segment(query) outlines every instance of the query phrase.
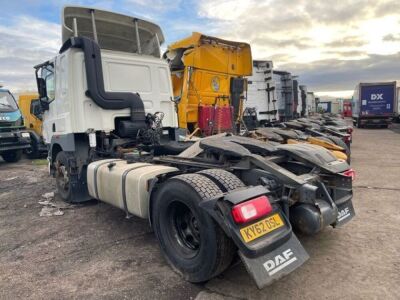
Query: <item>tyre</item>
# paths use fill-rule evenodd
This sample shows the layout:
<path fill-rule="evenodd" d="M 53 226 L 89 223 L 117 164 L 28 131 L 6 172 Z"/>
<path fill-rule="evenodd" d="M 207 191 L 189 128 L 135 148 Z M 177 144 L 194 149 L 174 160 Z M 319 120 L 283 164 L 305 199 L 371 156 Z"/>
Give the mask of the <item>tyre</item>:
<path fill-rule="evenodd" d="M 163 183 L 155 193 L 152 204 L 152 224 L 163 254 L 171 266 L 187 280 L 194 283 L 207 281 L 221 273 L 231 264 L 236 251 L 236 247 L 219 226 L 199 205 L 203 201 L 222 192 L 211 179 L 199 174 L 185 174 L 176 176 Z"/>
<path fill-rule="evenodd" d="M 245 185 L 238 177 L 231 173 L 227 171 L 220 169 L 208 169 L 200 171 L 199 170 L 198 174 L 201 174 L 210 179 L 224 192 L 227 192 L 241 187 L 245 187 Z"/>
<path fill-rule="evenodd" d="M 22 155 L 22 150 L 13 150 L 15 151 L 10 151 L 4 152 L 1 154 L 2 158 L 7 162 L 13 163 L 11 162 L 17 162 L 21 159 Z"/>
<path fill-rule="evenodd" d="M 70 168 L 67 155 L 64 151 L 60 151 L 56 156 L 55 163 L 54 161 L 55 173 L 56 185 L 58 193 L 63 200 L 68 203 L 72 202 L 72 188 L 70 174 Z"/>
<path fill-rule="evenodd" d="M 27 152 L 25 152 L 28 158 L 33 159 L 39 158 L 40 156 L 38 145 L 36 141 L 31 138 L 31 146 L 30 148 L 25 151 Z"/>

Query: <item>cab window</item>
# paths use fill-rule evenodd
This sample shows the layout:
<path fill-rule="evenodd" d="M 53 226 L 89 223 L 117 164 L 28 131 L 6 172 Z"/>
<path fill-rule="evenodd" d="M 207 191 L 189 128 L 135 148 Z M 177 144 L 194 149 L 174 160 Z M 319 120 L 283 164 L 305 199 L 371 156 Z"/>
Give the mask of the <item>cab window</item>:
<path fill-rule="evenodd" d="M 6 91 L 0 91 L 0 111 L 6 112 L 9 111 L 14 111 L 18 109 L 17 105 L 14 99 L 11 94 Z"/>
<path fill-rule="evenodd" d="M 46 85 L 46 93 L 49 101 L 51 101 L 55 99 L 55 84 L 54 67 L 50 65 L 49 65 L 42 69 L 42 78 L 44 78 Z"/>

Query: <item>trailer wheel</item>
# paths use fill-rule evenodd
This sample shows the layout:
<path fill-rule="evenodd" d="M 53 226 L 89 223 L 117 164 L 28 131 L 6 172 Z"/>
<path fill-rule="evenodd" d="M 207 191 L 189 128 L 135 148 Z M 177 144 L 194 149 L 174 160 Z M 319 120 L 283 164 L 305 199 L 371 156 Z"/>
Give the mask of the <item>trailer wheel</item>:
<path fill-rule="evenodd" d="M 219 169 L 208 169 L 200 171 L 199 170 L 198 174 L 201 174 L 210 179 L 224 192 L 227 192 L 241 187 L 245 187 L 245 185 L 238 177 L 231 173 L 225 170 Z"/>
<path fill-rule="evenodd" d="M 22 155 L 22 150 L 14 150 L 16 151 L 11 151 L 3 152 L 1 155 L 3 159 L 7 162 L 13 163 L 11 162 L 17 162 L 21 159 Z"/>
<path fill-rule="evenodd" d="M 162 251 L 169 264 L 189 282 L 204 282 L 216 276 L 225 270 L 231 263 L 236 251 L 234 243 L 225 234 L 219 226 L 199 205 L 203 201 L 222 192 L 215 183 L 206 177 L 199 174 L 186 174 L 176 176 L 163 183 L 157 191 L 153 199 L 152 210 L 152 222 L 154 230 Z"/>

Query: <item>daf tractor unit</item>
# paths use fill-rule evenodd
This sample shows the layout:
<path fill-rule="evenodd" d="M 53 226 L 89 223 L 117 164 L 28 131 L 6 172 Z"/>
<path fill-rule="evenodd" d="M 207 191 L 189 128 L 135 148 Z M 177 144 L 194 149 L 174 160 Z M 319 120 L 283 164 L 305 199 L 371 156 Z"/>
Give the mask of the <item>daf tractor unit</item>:
<path fill-rule="evenodd" d="M 16 162 L 21 159 L 23 151 L 30 148 L 30 134 L 25 130 L 23 118 L 14 97 L 9 90 L 0 87 L 0 156 L 7 162 Z"/>
<path fill-rule="evenodd" d="M 127 218 L 133 216 L 148 219 L 158 241 L 161 251 L 172 268 L 190 282 L 204 282 L 220 274 L 230 266 L 236 257 L 240 258 L 260 289 L 301 266 L 309 257 L 293 230 L 313 235 L 327 226 L 340 227 L 355 215 L 352 203 L 352 183 L 354 172 L 345 161 L 338 160 L 326 149 L 308 145 L 278 145 L 225 133 L 209 136 L 193 142 L 184 142 L 186 130 L 178 127 L 169 65 L 161 56 L 160 47 L 165 37 L 157 24 L 134 17 L 91 8 L 67 6 L 62 10 L 62 46 L 57 56 L 35 67 L 40 101 L 43 111 L 43 136 L 49 148 L 48 159 L 51 173 L 55 178 L 58 194 L 65 201 L 76 203 L 95 198 L 126 211 Z"/>

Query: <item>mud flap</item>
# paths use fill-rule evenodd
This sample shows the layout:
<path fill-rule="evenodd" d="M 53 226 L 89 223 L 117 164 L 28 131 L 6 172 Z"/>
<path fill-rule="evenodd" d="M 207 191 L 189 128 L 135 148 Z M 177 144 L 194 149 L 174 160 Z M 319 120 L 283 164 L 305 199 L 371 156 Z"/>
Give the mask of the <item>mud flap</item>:
<path fill-rule="evenodd" d="M 354 207 L 353 206 L 352 201 L 347 201 L 347 202 L 337 205 L 338 211 L 338 215 L 334 224 L 333 227 L 341 226 L 345 224 L 351 220 L 355 215 Z"/>
<path fill-rule="evenodd" d="M 239 254 L 249 273 L 253 278 L 258 288 L 260 289 L 268 285 L 282 277 L 290 273 L 302 265 L 310 257 L 299 241 L 296 236 L 292 233 L 291 238 L 279 247 L 272 251 L 256 258 L 249 258 L 239 251 Z"/>

